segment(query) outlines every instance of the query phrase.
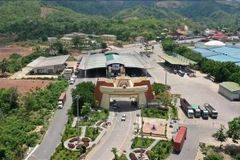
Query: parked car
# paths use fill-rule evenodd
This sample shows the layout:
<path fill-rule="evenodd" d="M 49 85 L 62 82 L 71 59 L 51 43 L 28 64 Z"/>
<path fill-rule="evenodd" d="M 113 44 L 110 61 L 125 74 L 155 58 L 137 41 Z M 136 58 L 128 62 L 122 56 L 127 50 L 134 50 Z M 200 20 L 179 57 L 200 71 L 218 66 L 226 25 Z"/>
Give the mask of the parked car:
<path fill-rule="evenodd" d="M 124 113 L 123 116 L 122 115 L 121 121 L 125 121 L 126 119 L 126 115 Z"/>

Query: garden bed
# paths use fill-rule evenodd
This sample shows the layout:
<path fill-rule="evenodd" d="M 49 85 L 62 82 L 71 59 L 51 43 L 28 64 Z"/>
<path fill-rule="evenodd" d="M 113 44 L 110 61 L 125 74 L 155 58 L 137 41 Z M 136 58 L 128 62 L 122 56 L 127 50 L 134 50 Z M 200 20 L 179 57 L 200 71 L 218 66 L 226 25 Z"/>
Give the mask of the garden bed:
<path fill-rule="evenodd" d="M 158 118 L 164 119 L 168 119 L 168 112 L 166 111 L 161 110 L 155 107 L 146 107 L 148 108 L 143 108 L 141 111 L 141 115 L 142 113 L 143 117 Z"/>
<path fill-rule="evenodd" d="M 148 154 L 149 159 L 166 159 L 170 154 L 171 152 L 172 154 L 173 148 L 173 143 L 170 141 L 164 140 L 160 140 L 152 149 L 151 151 L 147 151 L 147 156 Z"/>
<path fill-rule="evenodd" d="M 142 144 L 142 142 L 141 137 L 135 137 L 131 146 L 132 149 L 137 148 L 141 148 Z M 148 148 L 154 141 L 154 139 L 147 138 L 143 138 L 143 148 Z"/>
<path fill-rule="evenodd" d="M 100 133 L 97 128 L 91 127 L 87 127 L 86 129 L 85 136 L 90 138 L 94 141 L 98 136 Z"/>
<path fill-rule="evenodd" d="M 81 120 L 80 123 L 81 126 L 90 126 L 94 125 L 97 121 L 106 120 L 108 118 L 109 114 L 108 110 L 104 109 L 103 110 L 99 112 L 97 111 L 91 112 L 88 117 L 88 120 Z"/>

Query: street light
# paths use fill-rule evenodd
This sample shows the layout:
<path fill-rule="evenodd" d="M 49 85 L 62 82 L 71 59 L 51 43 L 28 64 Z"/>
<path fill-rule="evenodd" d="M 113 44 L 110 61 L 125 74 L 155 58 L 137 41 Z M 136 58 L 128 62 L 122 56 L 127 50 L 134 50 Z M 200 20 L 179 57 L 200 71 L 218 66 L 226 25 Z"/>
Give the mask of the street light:
<path fill-rule="evenodd" d="M 80 137 L 79 133 L 80 135 L 79 126 L 79 99 L 81 98 L 80 95 L 78 95 L 76 96 L 77 102 L 77 122 L 78 136 L 78 143 L 79 141 L 79 135 Z"/>

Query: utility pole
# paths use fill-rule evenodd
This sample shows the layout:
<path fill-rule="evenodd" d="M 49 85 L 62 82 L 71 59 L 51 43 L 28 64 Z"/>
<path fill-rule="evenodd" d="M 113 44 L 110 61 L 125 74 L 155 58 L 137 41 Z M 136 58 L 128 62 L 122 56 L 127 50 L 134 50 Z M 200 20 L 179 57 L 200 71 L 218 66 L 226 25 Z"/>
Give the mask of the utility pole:
<path fill-rule="evenodd" d="M 142 125 L 141 125 L 141 152 L 140 152 L 140 160 L 142 160 L 142 157 L 143 157 L 143 124 L 144 122 L 143 122 L 143 117 L 142 114 L 141 114 L 141 123 L 142 123 Z M 142 110 L 144 104 L 143 103 L 141 104 L 141 109 L 140 110 Z M 140 112 L 141 113 L 141 112 Z"/>
<path fill-rule="evenodd" d="M 78 136 L 78 144 L 79 142 L 80 137 L 79 139 L 80 136 L 79 125 L 79 102 L 80 96 L 78 95 L 76 96 L 77 100 L 77 122 Z"/>
<path fill-rule="evenodd" d="M 167 93 L 167 70 L 165 68 L 165 93 Z M 165 106 L 167 101 L 167 96 L 166 94 L 165 101 Z"/>

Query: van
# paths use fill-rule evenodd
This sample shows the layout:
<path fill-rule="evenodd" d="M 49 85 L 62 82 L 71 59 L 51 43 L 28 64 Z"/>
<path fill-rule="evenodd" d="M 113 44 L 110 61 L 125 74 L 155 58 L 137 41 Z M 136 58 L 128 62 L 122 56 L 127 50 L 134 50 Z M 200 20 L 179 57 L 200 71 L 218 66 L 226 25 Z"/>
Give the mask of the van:
<path fill-rule="evenodd" d="M 69 82 L 71 86 L 72 85 L 73 85 L 75 81 L 74 77 L 73 79 L 72 77 Z"/>

